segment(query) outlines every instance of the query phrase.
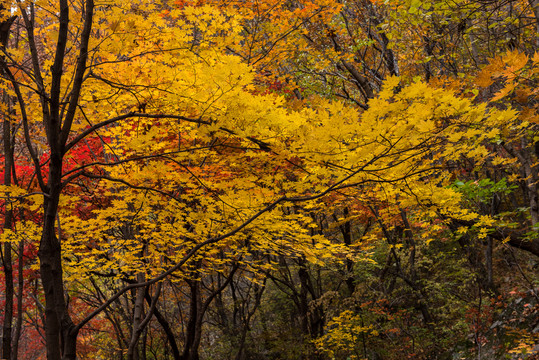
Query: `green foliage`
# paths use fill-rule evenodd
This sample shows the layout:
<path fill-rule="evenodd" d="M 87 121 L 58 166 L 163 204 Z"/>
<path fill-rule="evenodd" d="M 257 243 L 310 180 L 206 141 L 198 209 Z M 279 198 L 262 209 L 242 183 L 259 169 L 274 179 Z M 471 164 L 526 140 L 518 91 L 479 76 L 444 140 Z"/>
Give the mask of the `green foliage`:
<path fill-rule="evenodd" d="M 503 178 L 497 182 L 495 182 L 487 177 L 479 180 L 471 180 L 464 182 L 460 180 L 456 180 L 450 187 L 463 194 L 467 202 L 471 205 L 487 204 L 491 202 L 494 196 L 499 196 L 508 195 L 514 191 L 518 186 L 515 184 L 508 184 L 506 178 Z"/>

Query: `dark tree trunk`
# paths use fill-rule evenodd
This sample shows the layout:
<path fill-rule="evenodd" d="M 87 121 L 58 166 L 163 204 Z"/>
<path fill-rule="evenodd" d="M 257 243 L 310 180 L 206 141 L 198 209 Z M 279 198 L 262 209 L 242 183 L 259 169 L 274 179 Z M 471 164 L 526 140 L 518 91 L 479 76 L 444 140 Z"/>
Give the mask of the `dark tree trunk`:
<path fill-rule="evenodd" d="M 4 318 L 1 353 L 0 357 L 4 359 L 11 359 L 13 310 L 14 288 L 13 278 L 12 255 L 12 247 L 10 242 L 5 242 L 2 251 L 2 262 L 5 278 L 5 301 Z M 11 186 L 12 169 L 14 165 L 11 123 L 10 105 L 11 101 L 10 96 L 3 90 L 2 99 L 4 104 L 8 110 L 2 114 L 3 120 L 4 180 L 3 184 L 7 186 Z M 16 18 L 12 17 L 4 21 L 0 25 L 0 48 L 5 49 L 9 37 L 11 25 Z M 13 230 L 13 212 L 8 199 L 5 203 L 4 230 Z M 4 9 L 3 5 L 0 5 L 0 10 Z M 5 74 L 2 70 L 3 78 Z"/>
<path fill-rule="evenodd" d="M 536 40 L 536 47 L 539 48 L 539 0 L 528 0 L 529 3 L 534 15 L 535 19 L 537 33 Z"/>
<path fill-rule="evenodd" d="M 61 189 L 61 179 L 62 155 L 52 149 L 49 171 L 49 195 L 45 197 L 43 230 L 38 253 L 40 264 L 40 272 L 45 298 L 45 325 L 47 356 L 47 360 L 55 360 L 59 359 L 76 360 L 76 345 L 77 331 L 69 315 L 64 293 L 64 286 L 61 253 L 61 238 L 57 237 L 55 225 L 57 219 L 58 207 Z"/>
<path fill-rule="evenodd" d="M 199 281 L 195 280 L 188 280 L 187 282 L 190 288 L 191 295 L 190 302 L 189 318 L 186 330 L 186 336 L 184 346 L 184 350 L 181 359 L 184 360 L 199 360 L 198 349 L 196 342 L 196 335 L 198 322 L 199 313 L 198 315 L 199 309 L 200 293 L 200 286 Z"/>
<path fill-rule="evenodd" d="M 23 301 L 24 279 L 23 273 L 24 259 L 23 255 L 24 251 L 24 242 L 22 239 L 19 244 L 18 257 L 18 279 L 17 302 L 17 317 L 15 329 L 13 336 L 13 341 L 11 359 L 16 360 L 18 359 L 18 354 L 19 342 L 21 334 L 23 317 Z"/>
<path fill-rule="evenodd" d="M 14 286 L 13 280 L 12 251 L 11 242 L 4 242 L 2 252 L 2 262 L 5 278 L 5 304 L 1 354 L 0 358 L 5 359 L 11 359 L 11 354 L 12 330 L 13 312 Z M 11 173 L 13 157 L 13 153 L 11 143 L 11 130 L 9 114 L 3 114 L 4 118 L 3 127 L 4 153 L 5 162 L 4 163 L 4 185 L 8 186 L 11 185 Z M 12 230 L 13 212 L 8 198 L 5 205 L 4 230 Z M 4 100 L 8 97 L 4 95 Z"/>
<path fill-rule="evenodd" d="M 157 306 L 154 311 L 154 314 L 157 320 L 163 329 L 167 337 L 167 339 L 171 348 L 174 360 L 179 360 L 181 359 L 179 350 L 175 340 L 174 334 L 168 322 L 158 309 L 157 310 Z M 145 292 L 145 299 L 149 307 L 151 304 L 151 297 L 149 292 Z"/>
<path fill-rule="evenodd" d="M 135 293 L 136 293 L 134 308 L 133 321 L 132 327 L 131 338 L 128 349 L 127 360 L 138 360 L 139 356 L 138 351 L 138 343 L 142 329 L 141 326 L 143 316 L 144 300 L 144 294 L 147 290 L 143 287 L 141 287 L 136 289 Z M 140 284 L 145 281 L 145 276 L 142 272 L 137 275 L 137 280 Z"/>
<path fill-rule="evenodd" d="M 70 24 L 69 11 L 69 1 L 59 0 L 59 28 L 54 61 L 50 69 L 51 75 L 50 94 L 41 93 L 43 124 L 47 137 L 47 143 L 50 153 L 48 177 L 46 185 L 41 173 L 37 175 L 44 197 L 44 211 L 42 231 L 38 254 L 40 262 L 40 272 L 45 298 L 45 332 L 47 355 L 47 360 L 75 360 L 78 329 L 73 323 L 70 317 L 64 292 L 61 246 L 61 231 L 55 227 L 58 215 L 59 201 L 62 189 L 62 168 L 66 147 L 78 104 L 88 57 L 88 46 L 92 25 L 94 4 L 93 0 L 85 0 L 84 24 L 80 37 L 79 51 L 68 103 L 64 106 L 61 102 L 61 94 L 66 90 L 62 88 L 62 79 Z M 39 89 L 45 89 L 40 67 L 38 49 L 34 38 L 33 7 L 30 7 L 31 16 L 21 7 L 21 11 L 27 30 L 35 77 Z M 23 113 L 27 145 L 36 166 L 36 172 L 41 172 L 39 162 L 28 134 L 28 120 Z M 22 112 L 25 107 L 24 99 L 17 93 Z M 14 86 L 19 86 L 13 80 Z"/>
<path fill-rule="evenodd" d="M 350 259 L 346 259 L 346 269 L 345 280 L 348 290 L 349 296 L 352 296 L 355 291 L 354 275 L 353 272 L 354 266 L 354 262 Z M 343 241 L 346 246 L 350 247 L 352 243 L 351 222 L 352 221 L 348 220 L 343 224 L 338 226 L 343 237 Z M 343 214 L 346 219 L 349 215 L 349 211 L 347 207 L 343 209 Z M 338 222 L 338 218 L 334 213 L 333 217 L 336 222 Z"/>

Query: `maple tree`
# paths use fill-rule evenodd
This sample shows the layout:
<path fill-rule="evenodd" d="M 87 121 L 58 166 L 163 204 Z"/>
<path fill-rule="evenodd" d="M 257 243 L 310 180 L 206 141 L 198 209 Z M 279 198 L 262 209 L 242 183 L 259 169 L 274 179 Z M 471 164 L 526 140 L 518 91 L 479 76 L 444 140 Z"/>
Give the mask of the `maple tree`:
<path fill-rule="evenodd" d="M 246 38 L 272 39 L 273 31 L 277 30 L 279 43 L 271 43 L 262 48 L 294 54 L 283 62 L 273 62 L 272 73 L 262 72 L 268 80 L 276 74 L 283 74 L 284 81 L 276 83 L 290 93 L 299 98 L 312 92 L 344 98 L 365 108 L 364 85 L 377 89 L 386 76 L 373 71 L 371 56 L 378 51 L 394 58 L 390 61 L 382 55 L 373 68 L 387 70 L 396 69 L 407 77 L 422 76 L 434 86 L 450 88 L 477 101 L 489 102 L 506 78 L 511 80 L 508 86 L 493 99 L 498 100 L 509 93 L 515 94 L 521 103 L 512 103 L 516 110 L 526 103 L 526 111 L 518 115 L 522 125 L 516 132 L 504 130 L 487 144 L 485 154 L 491 153 L 494 159 L 481 164 L 464 156 L 448 163 L 455 176 L 465 181 L 472 176 L 471 184 L 483 177 L 499 186 L 484 190 L 492 204 L 489 210 L 485 205 L 487 198 L 477 201 L 482 205 L 473 209 L 485 215 L 493 215 L 501 226 L 493 231 L 484 229 L 486 247 L 484 260 L 482 254 L 484 246 L 476 242 L 476 231 L 461 237 L 459 244 L 467 253 L 468 261 L 478 274 L 484 287 L 492 289 L 493 279 L 493 249 L 504 247 L 492 242 L 498 240 L 537 254 L 536 236 L 522 209 L 526 208 L 533 226 L 536 192 L 533 175 L 535 120 L 536 109 L 533 95 L 529 88 L 521 92 L 522 96 L 512 92 L 514 85 L 534 82 L 530 77 L 517 77 L 519 81 L 512 81 L 521 68 L 529 69 L 537 37 L 534 29 L 537 17 L 537 2 L 482 2 L 406 1 L 400 2 L 358 1 L 339 4 L 325 13 L 330 15 L 317 23 L 314 17 L 285 32 L 274 26 L 268 13 L 247 22 Z M 449 225 L 458 236 L 474 222 L 454 221 Z M 362 79 L 355 76 L 339 62 L 348 55 Z M 525 171 L 526 187 L 520 181 L 522 193 L 514 191 L 517 174 Z M 509 199 L 522 205 L 520 213 L 505 211 Z M 489 59 L 505 53 L 509 48 L 513 53 L 494 63 Z M 275 17 L 286 17 L 290 9 L 283 6 L 284 10 L 272 12 Z M 477 78 L 478 71 L 490 62 L 479 77 L 498 79 L 498 83 Z M 499 181 L 509 173 L 511 184 L 504 188 Z M 281 6 L 279 2 L 268 2 L 268 8 Z M 441 222 L 437 238 L 443 235 L 444 226 Z M 296 2 L 297 9 L 303 9 L 305 2 Z M 280 36 L 294 39 L 288 45 Z M 357 47 L 343 46 L 357 40 Z M 414 244 L 410 255 L 418 253 Z M 507 103 L 498 102 L 497 107 L 505 107 Z M 336 83 L 330 80 L 334 75 L 339 79 Z M 364 38 L 360 34 L 362 29 L 367 29 Z M 521 166 L 514 166 L 517 156 Z M 303 85 L 298 88 L 291 79 Z M 447 222 L 447 217 L 443 216 L 439 221 Z M 517 226 L 514 219 L 525 226 Z M 251 6 L 257 10 L 258 2 Z M 387 226 L 392 231 L 394 223 Z M 360 93 L 353 93 L 356 86 Z"/>
<path fill-rule="evenodd" d="M 309 1 L 115 3 L 73 2 L 24 1 L 4 6 L 6 40 L 1 61 L 3 100 L 3 258 L 5 301 L 2 356 L 17 359 L 24 308 L 44 312 L 33 319 L 37 332 L 42 331 L 48 359 L 145 357 L 150 351 L 155 358 L 198 359 L 203 357 L 248 358 L 270 350 L 275 358 L 340 357 L 363 358 L 407 352 L 411 358 L 435 357 L 452 346 L 439 335 L 465 337 L 472 330 L 479 355 L 495 308 L 483 304 L 483 296 L 495 296 L 505 284 L 496 278 L 501 249 L 510 246 L 538 255 L 535 133 L 537 54 L 516 50 L 536 45 L 536 37 L 525 15 L 538 16 L 535 2 L 356 1 L 344 3 Z M 290 334 L 283 340 L 266 329 L 276 324 Z M 527 351 L 534 335 L 523 333 L 524 345 L 514 348 Z M 537 277 L 518 269 L 532 290 Z M 30 283 L 38 268 L 42 291 Z M 14 312 L 17 330 L 11 335 Z M 12 279 L 18 275 L 17 296 Z M 293 322 L 283 319 L 285 308 Z"/>

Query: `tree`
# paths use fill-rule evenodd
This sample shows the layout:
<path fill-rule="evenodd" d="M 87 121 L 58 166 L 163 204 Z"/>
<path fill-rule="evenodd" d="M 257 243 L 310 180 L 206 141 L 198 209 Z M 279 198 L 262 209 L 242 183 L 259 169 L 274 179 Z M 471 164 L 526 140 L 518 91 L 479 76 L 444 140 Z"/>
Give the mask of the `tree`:
<path fill-rule="evenodd" d="M 434 40 L 438 22 L 451 24 L 462 9 L 485 14 L 490 4 L 454 9 L 444 2 L 383 4 L 364 0 L 335 6 L 325 2 L 215 4 L 161 3 L 94 4 L 92 0 L 80 3 L 61 0 L 58 5 L 45 2 L 16 3 L 23 28 L 19 48 L 5 48 L 1 62 L 5 92 L 16 99 L 14 107 L 24 135 L 15 139 L 25 144 L 13 166 L 30 160 L 34 171 L 27 189 L 10 186 L 7 176 L 2 190 L 20 213 L 34 214 L 33 230 L 40 223 L 39 264 L 45 304 L 45 334 L 48 359 L 76 359 L 78 335 L 90 321 L 115 335 L 115 340 L 130 360 L 151 350 L 163 355 L 169 350 L 175 359 L 199 359 L 207 318 L 218 315 L 223 334 L 239 328 L 237 359 L 243 357 L 249 326 L 262 326 L 255 314 L 277 290 L 263 291 L 268 280 L 292 294 L 305 341 L 322 336 L 316 343 L 322 347 L 327 323 L 336 326 L 335 331 L 359 333 L 365 357 L 368 344 L 376 344 L 382 321 L 376 310 L 393 316 L 393 310 L 383 305 L 366 310 L 354 299 L 361 288 L 357 281 L 375 274 L 383 281 L 375 296 L 405 296 L 407 301 L 396 302 L 406 311 L 422 313 L 422 320 L 403 327 L 402 332 L 422 337 L 425 356 L 439 354 L 436 332 L 451 332 L 436 325 L 444 298 L 436 286 L 442 282 L 432 271 L 437 270 L 452 279 L 469 279 L 442 269 L 445 260 L 457 269 L 457 256 L 444 256 L 443 239 L 450 238 L 470 252 L 468 260 L 481 283 L 479 293 L 493 284 L 492 259 L 483 259 L 478 249 L 506 239 L 509 228 L 496 213 L 471 203 L 460 183 L 472 188 L 466 177 L 481 167 L 510 166 L 510 160 L 496 158 L 495 151 L 519 152 L 523 160 L 533 226 L 534 203 L 533 158 L 528 136 L 533 129 L 511 106 L 488 107 L 459 81 L 461 96 L 436 82 L 436 70 L 453 77 L 454 56 L 466 53 L 462 47 L 448 49 L 448 39 Z M 514 52 L 502 80 L 523 69 L 534 69 L 535 62 Z M 511 233 L 508 242 L 536 254 L 536 238 Z M 410 43 L 401 41 L 386 25 L 399 21 L 412 26 Z M 330 273 L 325 267 L 337 269 L 347 292 L 323 283 Z M 331 298 L 348 298 L 355 308 L 330 307 Z M 488 196 L 510 196 L 511 181 L 506 189 L 484 190 Z M 426 53 L 408 58 L 403 51 L 425 45 Z M 183 332 L 171 327 L 172 315 L 185 319 Z M 356 273 L 358 265 L 375 262 L 379 266 Z M 512 92 L 510 85 L 492 100 L 497 101 Z M 463 313 L 449 311 L 445 317 L 454 321 Z M 159 344 L 150 344 L 156 331 L 162 331 Z M 332 345 L 344 353 L 361 349 Z M 99 334 L 87 331 L 85 337 L 99 340 Z M 401 314 L 395 318 L 405 322 L 411 318 Z M 412 77 L 424 73 L 425 82 Z M 238 278 L 249 273 L 253 281 Z M 532 64 L 515 68 L 515 62 Z M 6 206 L 4 225 L 10 216 Z M 425 66 L 415 66 L 418 57 Z"/>
<path fill-rule="evenodd" d="M 3 68 L 17 98 L 17 104 L 23 124 L 28 153 L 34 163 L 36 176 L 43 198 L 43 228 L 39 248 L 40 271 L 45 297 L 45 328 L 48 359 L 75 358 L 76 340 L 80 328 L 126 290 L 155 283 L 179 268 L 202 248 L 233 236 L 255 219 L 265 214 L 269 226 L 281 217 L 269 214 L 279 203 L 314 199 L 336 188 L 347 185 L 350 175 L 305 196 L 282 196 L 268 203 L 265 199 L 291 189 L 281 182 L 277 188 L 266 188 L 267 183 L 251 173 L 251 168 L 238 168 L 227 156 L 220 156 L 218 149 L 239 147 L 239 157 L 260 164 L 269 157 L 276 166 L 289 156 L 285 126 L 299 126 L 307 113 L 287 113 L 276 96 L 256 96 L 248 84 L 253 81 L 248 67 L 239 63 L 236 56 L 216 54 L 212 47 L 216 34 L 237 31 L 235 22 L 224 23 L 225 17 L 211 8 L 189 8 L 156 14 L 154 4 L 145 8 L 129 4 L 124 7 L 96 8 L 92 1 L 86 2 L 84 9 L 73 3 L 61 1 L 58 19 L 49 16 L 56 11 L 47 4 L 19 6 L 26 33 L 26 45 L 30 53 L 31 67 L 26 68 L 22 48 L 7 53 Z M 143 276 L 111 297 L 106 303 L 77 324 L 72 321 L 65 292 L 62 248 L 74 223 L 62 224 L 65 214 L 60 211 L 61 193 L 80 177 L 107 180 L 125 185 L 121 194 L 121 186 L 108 196 L 122 197 L 99 215 L 106 217 L 119 211 L 124 218 L 141 211 L 140 195 L 158 203 L 143 209 L 185 221 L 175 252 L 170 254 L 172 267 L 156 269 L 163 272 L 148 282 Z M 175 171 L 184 168 L 185 156 L 193 154 L 193 149 L 182 150 L 184 144 L 193 146 L 201 142 L 211 144 L 201 147 L 209 151 L 196 151 L 188 160 L 202 164 L 207 161 L 223 174 L 209 189 L 202 174 L 198 175 L 187 167 L 183 177 L 160 179 L 156 172 L 147 173 L 152 158 L 165 158 L 170 164 L 162 170 Z M 93 135 L 101 139 L 116 157 L 113 161 L 101 160 L 73 167 L 73 151 Z M 236 200 L 236 214 L 222 212 L 211 203 L 227 204 L 222 198 L 244 196 L 254 188 L 260 189 L 259 197 Z M 122 256 L 127 259 L 138 253 L 146 262 L 154 256 L 144 243 L 127 246 Z M 202 241 L 192 239 L 191 233 L 205 234 L 204 229 L 216 221 L 213 217 L 198 218 L 201 212 L 207 215 L 213 213 L 219 225 L 214 226 L 217 235 Z M 136 237 L 143 232 L 144 224 L 140 223 L 121 237 L 122 241 L 140 240 Z M 185 192 L 180 200 L 161 206 L 163 196 L 173 198 L 171 191 Z M 172 146 L 157 145 L 156 141 L 170 138 L 179 133 L 182 138 Z M 160 40 L 150 37 L 148 31 L 156 28 L 169 29 Z M 301 227 L 291 221 L 277 232 L 301 232 Z M 191 194 L 201 186 L 211 195 L 202 201 Z M 231 166 L 230 174 L 241 178 L 242 182 L 230 183 L 223 166 Z M 140 112 L 127 111 L 100 122 L 100 115 L 122 112 L 135 106 Z M 58 28 L 57 32 L 40 32 L 40 24 Z M 295 176 L 299 164 L 291 163 L 291 171 L 280 176 Z M 186 76 L 170 70 L 173 66 L 184 67 Z M 184 28 L 168 26 L 167 21 L 183 22 Z M 128 12 L 132 19 L 123 22 L 115 19 Z M 200 28 L 201 17 L 207 19 L 211 28 Z M 274 145 L 258 138 L 271 138 L 280 135 Z M 149 211 L 146 216 L 148 226 L 154 226 Z M 138 263 L 131 262 L 121 271 L 128 271 Z M 210 94 L 198 102 L 191 100 L 201 97 L 202 91 Z M 194 41 L 198 51 L 193 51 L 186 46 Z M 100 128 L 109 136 L 110 142 L 99 134 Z M 238 224 L 230 220 L 239 215 L 243 220 Z M 190 124 L 197 124 L 201 131 L 194 131 Z M 166 71 L 155 71 L 157 65 L 165 67 Z M 149 124 L 148 119 L 159 119 L 159 123 Z M 218 158 L 224 158 L 224 165 L 219 165 Z M 149 195 L 153 184 L 156 195 Z M 152 155 L 151 150 L 166 151 Z M 126 176 L 134 180 L 133 184 L 125 180 Z M 122 166 L 121 176 L 115 166 Z M 70 11 L 78 16 L 70 19 Z M 127 52 L 118 57 L 118 50 Z M 180 147 L 175 154 L 169 150 Z M 129 189 L 144 190 L 143 194 Z M 30 122 L 37 117 L 41 122 Z M 44 158 L 38 154 L 44 149 Z"/>

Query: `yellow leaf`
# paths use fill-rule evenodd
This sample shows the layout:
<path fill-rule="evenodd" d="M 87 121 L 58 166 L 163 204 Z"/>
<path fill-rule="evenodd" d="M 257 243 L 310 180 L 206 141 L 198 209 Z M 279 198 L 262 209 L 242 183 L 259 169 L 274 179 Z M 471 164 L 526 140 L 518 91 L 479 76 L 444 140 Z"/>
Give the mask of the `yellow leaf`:
<path fill-rule="evenodd" d="M 496 101 L 508 95 L 515 89 L 516 85 L 517 84 L 510 82 L 512 83 L 507 84 L 504 88 L 497 92 L 493 98 L 490 100 L 495 101 Z"/>

